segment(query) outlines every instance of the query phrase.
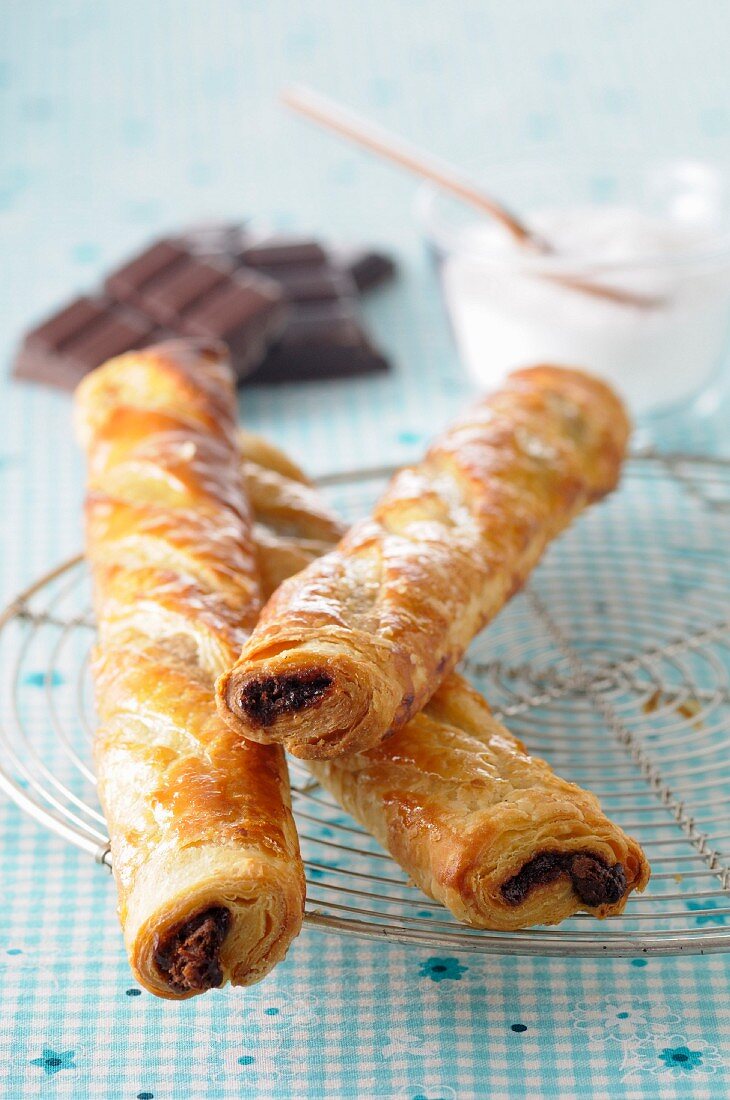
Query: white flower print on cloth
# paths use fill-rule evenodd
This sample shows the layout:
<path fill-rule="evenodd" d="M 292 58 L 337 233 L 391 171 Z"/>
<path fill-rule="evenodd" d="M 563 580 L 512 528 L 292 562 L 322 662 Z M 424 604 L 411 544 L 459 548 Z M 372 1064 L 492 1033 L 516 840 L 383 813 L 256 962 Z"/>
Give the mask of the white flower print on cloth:
<path fill-rule="evenodd" d="M 625 1079 L 636 1073 L 647 1073 L 670 1080 L 695 1080 L 715 1074 L 720 1070 L 727 1067 L 728 1063 L 719 1050 L 702 1039 L 675 1034 L 653 1037 L 625 1050 L 623 1062 L 621 1068 Z"/>
<path fill-rule="evenodd" d="M 278 1030 L 292 1027 L 310 1029 L 316 1026 L 319 1017 L 316 998 L 310 995 L 302 1000 L 279 993 L 273 992 L 265 996 L 261 996 L 250 1008 L 247 1023 L 247 1027 L 256 1027 L 263 1031 Z"/>
<path fill-rule="evenodd" d="M 61 984 L 58 979 L 58 960 L 50 956 L 42 956 L 30 951 L 14 947 L 8 947 L 0 955 L 0 979 L 4 988 L 8 989 L 15 985 L 21 990 L 32 984 L 37 988 L 44 987 L 54 992 L 61 989 Z M 44 962 L 47 958 L 51 966 L 46 966 Z"/>
<path fill-rule="evenodd" d="M 261 1086 L 261 1091 L 273 1080 L 290 1080 L 301 1068 L 301 1057 L 297 1055 L 296 1064 L 292 1057 L 292 1052 L 288 1045 L 280 1040 L 270 1046 L 268 1042 L 246 1043 L 224 1049 L 218 1062 L 216 1071 L 211 1074 L 211 1079 L 218 1082 L 237 1083 L 248 1086 L 255 1084 Z"/>
<path fill-rule="evenodd" d="M 603 1001 L 586 1001 L 578 1003 L 570 1015 L 575 1027 L 586 1032 L 591 1041 L 600 1043 L 612 1040 L 622 1044 L 633 1042 L 657 1035 L 667 1035 L 680 1019 L 665 1002 L 635 1001 L 627 998 L 613 997 Z"/>
<path fill-rule="evenodd" d="M 396 1100 L 457 1100 L 457 1094 L 454 1088 L 446 1084 L 436 1081 L 432 1081 L 428 1084 L 412 1084 L 396 1095 Z"/>
<path fill-rule="evenodd" d="M 298 1049 L 314 1041 L 313 1031 L 319 1019 L 315 998 L 311 995 L 302 1000 L 273 991 L 262 995 L 251 1001 L 245 1028 L 228 1031 L 225 1036 L 209 1040 L 218 1046 L 218 1071 L 212 1075 L 214 1080 L 241 1080 L 248 1084 L 271 1079 L 293 1079 L 301 1070 L 301 1059 L 299 1054 L 292 1058 L 292 1037 L 300 1030 L 306 1034 L 297 1036 Z"/>
<path fill-rule="evenodd" d="M 390 1032 L 389 1041 L 381 1050 L 382 1057 L 388 1059 L 408 1055 L 419 1057 L 436 1057 L 436 1045 L 426 1041 L 418 1035 L 408 1032 L 406 1028 L 397 1028 Z"/>

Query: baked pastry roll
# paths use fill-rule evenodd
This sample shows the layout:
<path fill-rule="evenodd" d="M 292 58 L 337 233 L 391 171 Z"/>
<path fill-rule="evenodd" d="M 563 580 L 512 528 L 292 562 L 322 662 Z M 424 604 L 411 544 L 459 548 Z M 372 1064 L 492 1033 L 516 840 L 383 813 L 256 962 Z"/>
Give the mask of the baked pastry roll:
<path fill-rule="evenodd" d="M 499 391 L 478 403 L 433 445 L 421 463 L 398 473 L 370 517 L 356 524 L 333 551 L 281 586 L 267 605 L 238 662 L 216 684 L 220 713 L 241 736 L 265 743 L 282 743 L 296 756 L 315 759 L 362 751 L 378 743 L 421 709 L 479 631 L 523 583 L 547 544 L 588 504 L 616 486 L 629 432 L 628 416 L 618 398 L 603 382 L 579 372 L 544 366 L 514 372 Z"/>
<path fill-rule="evenodd" d="M 600 918 L 621 913 L 632 890 L 644 890 L 650 871 L 641 847 L 603 814 L 596 796 L 556 776 L 544 761 L 529 756 L 525 747 L 494 718 L 485 700 L 454 672 L 442 684 L 424 710 L 391 737 L 367 752 L 307 763 L 310 770 L 347 810 L 388 850 L 424 892 L 442 903 L 459 919 L 481 929 L 510 930 L 541 923 L 557 923 L 582 909 Z M 266 532 L 274 556 L 279 538 L 275 525 L 289 497 L 290 483 L 275 470 L 267 477 L 268 494 L 249 494 L 260 503 L 255 512 L 256 532 Z M 291 554 L 296 554 L 297 536 L 311 533 L 307 509 L 319 520 L 323 506 L 311 487 L 288 515 L 286 540 Z M 263 458 L 243 441 L 249 477 L 265 473 L 248 456 Z M 345 528 L 327 511 L 330 541 L 336 541 Z M 307 550 L 292 568 L 301 568 L 311 551 Z"/>
<path fill-rule="evenodd" d="M 269 596 L 286 579 L 298 572 L 332 548 L 344 533 L 345 527 L 322 500 L 302 471 L 274 446 L 253 433 L 241 429 L 238 440 L 243 460 L 242 465 L 247 496 L 254 514 L 254 530 L 258 568 L 264 595 Z"/>
<path fill-rule="evenodd" d="M 632 890 L 643 890 L 649 880 L 649 865 L 638 843 L 605 816 L 595 795 L 555 775 L 545 760 L 530 757 L 524 745 L 494 718 L 485 700 L 460 676 L 452 672 L 434 694 L 426 708 L 384 742 L 365 752 L 306 764 L 311 772 L 348 812 L 374 836 L 425 893 L 443 904 L 457 919 L 479 928 L 509 931 L 537 924 L 556 924 L 582 909 L 600 918 L 621 913 Z"/>
<path fill-rule="evenodd" d="M 99 725 L 95 748 L 100 794 L 108 822 L 121 921 L 132 969 L 140 983 L 158 996 L 181 999 L 225 983 L 248 984 L 261 979 L 285 954 L 303 919 L 304 879 L 282 748 L 243 741 L 215 713 L 214 678 L 233 661 L 259 613 L 261 601 L 251 517 L 244 489 L 235 424 L 235 392 L 222 347 L 171 342 L 114 359 L 84 379 L 76 396 L 77 429 L 88 455 L 87 542 L 99 636 L 93 669 Z"/>

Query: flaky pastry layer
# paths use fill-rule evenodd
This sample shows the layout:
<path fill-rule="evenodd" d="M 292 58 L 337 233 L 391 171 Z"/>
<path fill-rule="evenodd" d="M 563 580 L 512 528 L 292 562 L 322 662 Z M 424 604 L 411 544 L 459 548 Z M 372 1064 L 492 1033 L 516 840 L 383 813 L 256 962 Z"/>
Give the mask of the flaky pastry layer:
<path fill-rule="evenodd" d="M 363 753 L 307 764 L 314 775 L 337 799 L 391 854 L 425 893 L 444 904 L 459 920 L 482 929 L 507 930 L 560 922 L 582 909 L 600 918 L 621 913 L 632 890 L 644 890 L 650 870 L 639 844 L 605 816 L 595 795 L 559 778 L 542 759 L 535 758 L 495 719 L 483 698 L 455 673 L 448 676 L 424 710 L 383 743 Z"/>
<path fill-rule="evenodd" d="M 226 983 L 247 984 L 263 977 L 284 955 L 303 918 L 304 880 L 283 752 L 279 747 L 250 744 L 235 736 L 215 712 L 213 681 L 231 662 L 255 622 L 261 602 L 252 519 L 246 496 L 237 439 L 235 395 L 223 348 L 190 342 L 164 344 L 108 362 L 81 382 L 76 399 L 77 429 L 88 454 L 87 551 L 92 572 L 99 639 L 93 667 L 99 726 L 95 748 L 100 794 L 108 823 L 121 920 L 131 965 L 139 982 L 158 996 L 180 999 Z"/>
<path fill-rule="evenodd" d="M 367 752 L 307 763 L 312 772 L 346 809 L 383 845 L 426 893 L 441 902 L 460 920 L 479 928 L 513 930 L 539 923 L 555 924 L 582 909 L 600 918 L 621 913 L 632 890 L 644 890 L 650 870 L 639 844 L 605 816 L 595 795 L 556 776 L 544 761 L 531 757 L 525 748 L 492 714 L 485 700 L 457 673 L 450 674 L 424 709 L 391 737 Z M 267 530 L 268 515 L 276 516 L 288 495 L 285 479 L 277 478 L 270 486 L 268 513 L 263 500 L 255 513 L 256 529 Z M 294 548 L 298 531 L 308 530 L 292 512 L 287 538 Z M 317 514 L 323 506 L 311 488 L 307 502 Z M 345 530 L 329 512 L 333 540 Z M 308 550 L 294 567 L 302 568 L 308 561 Z M 276 531 L 268 529 L 270 539 L 276 544 Z"/>
<path fill-rule="evenodd" d="M 523 583 L 548 543 L 590 502 L 610 491 L 617 483 L 630 427 L 622 404 L 605 383 L 579 372 L 546 366 L 514 372 L 498 392 L 480 402 L 433 444 L 422 463 L 399 472 L 369 518 L 355 524 L 334 550 L 282 585 L 268 602 L 238 661 L 216 684 L 219 712 L 242 736 L 265 743 L 282 743 L 296 756 L 317 759 L 362 751 L 378 743 L 421 709 L 479 631 Z"/>

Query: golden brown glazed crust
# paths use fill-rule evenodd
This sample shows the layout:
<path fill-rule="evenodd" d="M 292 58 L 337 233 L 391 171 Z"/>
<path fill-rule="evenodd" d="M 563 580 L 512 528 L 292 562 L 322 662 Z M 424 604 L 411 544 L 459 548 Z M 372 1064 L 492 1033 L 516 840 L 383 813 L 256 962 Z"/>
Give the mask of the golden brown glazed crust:
<path fill-rule="evenodd" d="M 311 481 L 301 468 L 275 445 L 263 437 L 244 428 L 238 428 L 238 444 L 245 463 L 249 463 L 255 468 L 265 470 L 280 476 L 283 488 L 289 488 L 292 482 L 297 482 L 305 486 L 311 486 Z M 314 508 L 324 507 L 321 502 Z"/>
<path fill-rule="evenodd" d="M 324 503 L 301 470 L 273 445 L 253 433 L 241 430 L 238 440 L 243 459 L 243 470 L 247 495 L 253 510 L 258 569 L 265 598 L 272 594 L 284 580 L 297 573 L 332 548 L 344 533 L 345 527 Z"/>
<path fill-rule="evenodd" d="M 649 866 L 638 844 L 604 816 L 594 795 L 557 777 L 545 762 L 529 756 L 524 747 L 493 717 L 485 701 L 456 673 L 450 674 L 423 711 L 389 739 L 365 753 L 308 764 L 322 783 L 385 847 L 424 891 L 445 904 L 457 918 L 478 927 L 507 931 L 537 923 L 556 923 L 583 909 L 598 917 L 620 914 L 632 890 L 643 890 L 649 878 Z M 273 554 L 277 555 L 277 533 L 266 525 L 271 516 L 276 521 L 290 496 L 286 479 L 277 475 L 255 511 L 256 529 L 267 532 Z M 304 510 L 321 517 L 323 505 L 311 488 L 288 518 L 287 553 L 296 554 L 297 534 L 310 531 Z M 333 543 L 345 530 L 331 513 L 325 512 Z M 244 452 L 249 468 L 257 469 L 244 440 Z M 301 568 L 309 554 L 308 550 L 292 567 Z M 280 558 L 282 577 L 287 562 Z"/>
<path fill-rule="evenodd" d="M 449 675 L 423 711 L 387 740 L 364 753 L 307 763 L 313 774 L 337 799 L 391 854 L 423 891 L 446 906 L 460 920 L 479 928 L 510 930 L 562 921 L 582 909 L 600 918 L 621 913 L 632 890 L 643 890 L 649 878 L 649 866 L 639 844 L 604 816 L 596 796 L 556 776 L 544 761 L 530 757 L 522 744 L 494 718 L 484 700 L 457 674 Z"/>
<path fill-rule="evenodd" d="M 77 429 L 88 454 L 87 549 L 93 575 L 99 642 L 94 663 L 95 692 L 100 724 L 95 747 L 101 797 L 108 822 L 121 919 L 131 964 L 138 981 L 158 996 L 180 999 L 224 983 L 247 984 L 259 980 L 283 957 L 303 918 L 304 880 L 282 749 L 243 742 L 217 716 L 213 699 L 213 678 L 231 663 L 256 620 L 261 600 L 250 514 L 244 490 L 235 423 L 235 394 L 222 347 L 172 342 L 113 360 L 87 377 L 76 392 Z"/>
<path fill-rule="evenodd" d="M 620 912 L 631 889 L 644 889 L 649 869 L 638 845 L 604 817 L 594 796 L 557 778 L 543 762 L 529 758 L 520 744 L 492 717 L 487 706 L 459 676 L 451 675 L 422 712 L 392 738 L 367 753 L 311 766 L 325 786 L 377 837 L 425 891 L 444 903 L 459 918 L 482 928 L 521 928 L 536 922 L 554 923 L 583 908 L 599 916 Z M 196 647 L 205 660 L 214 634 L 196 619 L 195 632 L 168 639 L 161 653 L 154 640 L 142 639 L 137 648 L 113 648 L 97 667 L 97 693 L 111 720 L 100 732 L 99 761 L 129 813 L 153 833 L 158 823 L 149 821 L 152 807 L 172 808 L 176 836 L 230 829 L 232 806 L 263 836 L 259 860 L 249 868 L 266 879 L 270 871 L 265 855 L 288 850 L 290 837 L 270 828 L 280 801 L 280 772 L 271 766 L 273 749 L 240 740 L 211 714 L 209 672 L 191 673 L 187 654 Z M 265 597 L 289 573 L 299 570 L 340 537 L 344 528 L 309 486 L 302 472 L 267 442 L 241 432 L 244 476 L 254 507 L 256 537 L 266 546 L 262 584 Z M 134 487 L 146 498 L 184 509 L 187 489 L 197 479 L 183 476 L 187 465 L 178 463 L 172 477 L 161 478 L 147 460 L 135 466 Z M 120 828 L 115 866 L 132 884 L 144 861 L 133 833 L 124 852 L 125 832 Z M 229 597 L 233 603 L 251 598 L 250 567 L 234 569 Z M 222 895 L 213 890 L 196 910 L 215 931 Z M 240 490 L 229 487 L 220 468 L 217 497 L 241 512 Z M 217 624 L 227 646 L 240 626 L 219 603 Z M 156 934 L 143 964 L 156 971 L 155 958 L 167 959 Z M 190 905 L 167 923 L 180 934 L 190 927 Z M 101 476 L 125 485 L 125 471 L 101 462 Z M 164 858 L 147 873 L 148 881 L 164 880 L 171 867 Z M 160 738 L 157 718 L 177 729 L 173 748 Z M 618 900 L 586 904 L 575 888 L 587 896 L 601 890 Z M 213 502 L 199 498 L 194 512 L 214 516 Z M 181 593 L 173 586 L 166 601 L 168 617 Z M 141 713 L 128 718 L 129 700 L 144 700 Z M 179 996 L 150 986 L 136 963 L 139 980 L 163 996 Z M 596 856 L 610 873 L 595 877 Z M 115 425 L 130 418 L 112 408 Z M 209 984 L 220 984 L 225 973 L 208 975 Z M 191 752 L 179 752 L 179 738 L 186 738 Z M 189 422 L 200 412 L 194 405 L 185 411 Z M 173 836 L 169 849 L 174 867 L 177 842 Z M 100 422 L 100 406 L 93 402 L 94 422 Z M 159 454 L 147 439 L 145 455 Z M 221 456 L 210 453 L 211 464 L 220 467 Z M 551 871 L 544 857 L 559 856 Z M 178 515 L 170 530 L 185 528 Z M 195 961 L 193 937 L 187 958 Z M 246 960 L 241 973 L 250 973 L 251 962 Z M 224 531 L 222 514 L 213 521 Z M 230 437 L 226 421 L 217 424 Z"/>
<path fill-rule="evenodd" d="M 473 637 L 522 585 L 548 543 L 589 503 L 616 487 L 630 427 L 622 403 L 604 383 L 583 373 L 547 366 L 514 372 L 498 392 L 480 402 L 435 442 L 420 465 L 399 472 L 369 518 L 355 525 L 334 550 L 282 586 L 267 604 L 237 663 L 216 684 L 219 712 L 242 736 L 265 743 L 282 743 L 297 757 L 323 759 L 371 748 L 418 712 L 462 655 Z"/>

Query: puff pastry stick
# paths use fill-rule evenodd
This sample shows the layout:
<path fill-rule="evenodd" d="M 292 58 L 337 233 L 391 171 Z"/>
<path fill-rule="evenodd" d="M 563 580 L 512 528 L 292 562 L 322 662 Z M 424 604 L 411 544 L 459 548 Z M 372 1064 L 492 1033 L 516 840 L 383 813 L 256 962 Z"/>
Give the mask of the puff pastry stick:
<path fill-rule="evenodd" d="M 423 891 L 446 906 L 459 920 L 479 928 L 506 930 L 557 923 L 583 909 L 600 918 L 621 913 L 632 890 L 643 890 L 649 878 L 649 866 L 639 844 L 605 816 L 595 795 L 556 776 L 545 761 L 530 756 L 522 743 L 494 718 L 485 700 L 454 672 L 441 685 L 424 710 L 382 744 L 360 754 L 307 763 L 312 773 L 391 854 Z"/>
<path fill-rule="evenodd" d="M 287 768 L 281 748 L 241 741 L 215 713 L 213 680 L 234 658 L 258 614 L 261 602 L 250 514 L 244 490 L 235 426 L 235 394 L 222 347 L 169 343 L 111 361 L 83 380 L 76 397 L 78 432 L 88 454 L 87 549 L 92 572 L 99 638 L 93 669 L 100 726 L 95 745 L 100 794 L 108 822 L 121 919 L 132 970 L 147 990 L 166 998 L 185 998 L 228 981 L 240 985 L 260 980 L 283 956 L 302 923 L 305 880 L 291 811 Z"/>
<path fill-rule="evenodd" d="M 247 495 L 254 514 L 254 532 L 259 573 L 265 596 L 270 595 L 286 579 L 304 568 L 333 547 L 339 540 L 345 529 L 342 523 L 326 505 L 298 467 L 274 446 L 253 433 L 241 430 L 238 438 Z"/>
<path fill-rule="evenodd" d="M 241 736 L 267 743 L 283 743 L 296 757 L 328 758 L 373 747 L 421 709 L 479 631 L 523 583 L 548 543 L 590 502 L 610 491 L 617 482 L 630 428 L 622 404 L 605 383 L 579 372 L 546 366 L 514 372 L 498 392 L 477 404 L 433 445 L 421 463 L 398 473 L 370 517 L 354 525 L 336 549 L 281 586 L 267 605 L 237 664 L 217 681 L 219 712 Z"/>
<path fill-rule="evenodd" d="M 425 892 L 443 903 L 459 919 L 476 927 L 505 930 L 558 922 L 583 909 L 600 918 L 621 913 L 632 890 L 644 890 L 650 871 L 641 847 L 603 814 L 596 796 L 556 776 L 544 761 L 530 757 L 524 746 L 495 719 L 485 701 L 455 672 L 443 682 L 424 710 L 391 737 L 369 751 L 324 761 L 308 761 L 308 768 L 345 808 L 385 847 Z M 257 494 L 256 530 L 264 530 L 283 513 L 291 494 L 287 480 L 276 472 L 267 478 L 268 494 Z M 323 508 L 314 491 L 305 489 L 288 515 L 287 534 L 291 554 L 296 554 L 296 536 L 310 534 L 304 512 L 310 507 L 319 519 Z M 325 512 L 333 542 L 344 530 L 333 515 Z M 262 475 L 261 468 L 246 460 L 249 477 Z M 268 529 L 272 552 L 276 555 L 277 530 Z M 307 549 L 295 567 L 306 561 Z"/>

